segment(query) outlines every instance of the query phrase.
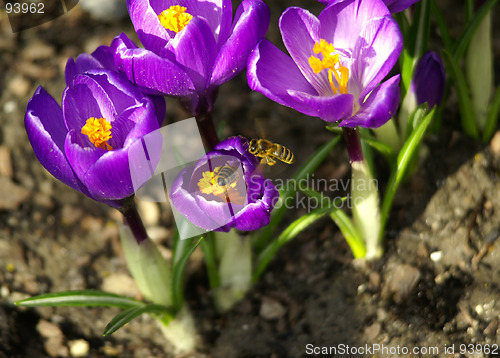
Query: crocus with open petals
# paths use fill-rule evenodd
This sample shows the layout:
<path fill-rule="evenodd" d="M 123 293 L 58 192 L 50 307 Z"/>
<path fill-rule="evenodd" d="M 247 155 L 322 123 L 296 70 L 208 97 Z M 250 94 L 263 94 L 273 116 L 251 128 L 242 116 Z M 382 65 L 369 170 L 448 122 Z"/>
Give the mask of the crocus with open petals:
<path fill-rule="evenodd" d="M 173 206 L 193 224 L 206 230 L 228 231 L 232 228 L 245 231 L 252 231 L 268 224 L 270 220 L 270 214 L 279 196 L 278 191 L 272 182 L 264 177 L 260 171 L 255 171 L 259 163 L 256 157 L 248 152 L 248 141 L 242 137 L 231 137 L 217 145 L 215 149 L 199 160 L 196 165 L 184 169 L 179 173 L 172 186 L 170 196 Z M 232 168 L 235 177 L 225 186 L 221 186 L 218 180 L 222 168 Z M 237 169 L 241 174 L 236 174 Z"/>
<path fill-rule="evenodd" d="M 117 67 L 127 75 L 129 79 L 150 93 L 180 97 L 185 107 L 194 115 L 206 113 L 211 111 L 218 86 L 237 75 L 245 66 L 249 55 L 259 41 L 265 37 L 269 23 L 269 9 L 262 0 L 244 0 L 237 9 L 234 20 L 232 20 L 232 5 L 230 0 L 209 0 L 205 1 L 187 0 L 127 0 L 128 11 L 135 29 L 144 49 L 138 47 L 123 33 L 114 42 L 112 46 L 116 52 L 115 61 Z"/>
<path fill-rule="evenodd" d="M 399 103 L 399 74 L 380 84 L 395 64 L 402 49 L 402 36 L 397 23 L 391 16 L 389 11 L 381 0 L 346 0 L 332 3 L 325 8 L 318 17 L 299 7 L 288 8 L 282 15 L 279 24 L 284 44 L 290 54 L 288 56 L 267 40 L 262 40 L 249 58 L 247 77 L 251 88 L 262 93 L 276 102 L 308 115 L 319 117 L 328 122 L 340 121 L 339 126 L 376 128 L 384 124 L 392 117 Z"/>
<path fill-rule="evenodd" d="M 164 102 L 156 101 L 156 107 L 151 99 L 117 72 L 107 69 L 100 68 L 85 70 L 86 65 L 76 66 L 66 71 L 68 86 L 64 89 L 61 107 L 45 89 L 39 87 L 28 103 L 25 119 L 25 125 L 28 136 L 36 156 L 43 166 L 55 177 L 71 187 L 94 199 L 116 207 L 121 207 L 123 200 L 134 193 L 128 162 L 128 152 L 132 146 L 140 144 L 137 140 L 146 134 L 159 128 L 159 124 L 163 119 L 158 118 L 158 113 L 165 113 Z M 82 62 L 81 57 L 76 63 Z M 92 61 L 90 57 L 83 56 Z"/>

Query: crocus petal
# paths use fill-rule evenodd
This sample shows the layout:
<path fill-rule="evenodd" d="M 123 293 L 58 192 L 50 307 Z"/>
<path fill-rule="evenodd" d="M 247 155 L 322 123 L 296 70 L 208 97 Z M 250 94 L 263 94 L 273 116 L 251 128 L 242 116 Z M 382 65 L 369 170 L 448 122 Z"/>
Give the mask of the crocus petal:
<path fill-rule="evenodd" d="M 270 213 L 274 206 L 279 195 L 278 191 L 274 185 L 267 179 L 264 184 L 264 194 L 262 199 L 254 203 L 249 204 L 242 210 L 236 214 L 232 221 L 228 226 L 234 226 L 236 229 L 244 231 L 253 231 L 269 224 L 270 220 Z"/>
<path fill-rule="evenodd" d="M 341 122 L 339 126 L 354 127 L 359 126 L 369 128 L 376 128 L 381 126 L 384 124 L 394 115 L 399 103 L 400 97 L 400 91 L 399 87 L 400 75 L 396 75 L 383 83 L 373 90 L 367 99 L 361 106 L 360 110 L 356 114 L 350 118 Z"/>
<path fill-rule="evenodd" d="M 321 24 L 320 33 L 320 37 L 331 43 L 336 47 L 343 49 L 352 49 L 357 41 L 357 38 L 363 29 L 364 24 L 373 18 L 386 16 L 390 14 L 385 4 L 381 1 L 353 0 L 346 0 L 344 1 L 337 1 L 333 2 L 329 5 L 320 13 L 319 18 Z"/>
<path fill-rule="evenodd" d="M 181 171 L 173 183 L 171 192 L 169 196 L 172 201 L 172 205 L 193 224 L 204 229 L 209 230 L 220 227 L 220 225 L 216 223 L 201 209 L 192 193 L 185 189 L 184 183 L 189 182 L 193 173 L 193 167 L 187 168 Z"/>
<path fill-rule="evenodd" d="M 298 110 L 307 108 L 296 102 L 289 94 L 290 90 L 316 95 L 317 93 L 313 86 L 306 80 L 293 60 L 288 56 L 267 40 L 262 40 L 249 57 L 247 68 L 247 77 L 250 89 L 260 92 L 272 100 L 283 105 L 292 107 Z"/>
<path fill-rule="evenodd" d="M 403 46 L 403 39 L 397 23 L 390 15 L 382 18 L 372 19 L 366 23 L 361 34 L 356 43 L 352 56 L 355 60 L 351 68 L 351 80 L 361 85 L 362 91 L 360 95 L 360 101 L 363 101 L 367 94 L 371 92 L 390 71 L 397 61 Z"/>
<path fill-rule="evenodd" d="M 83 74 L 83 73 L 93 69 L 102 69 L 117 70 L 114 61 L 114 57 L 111 48 L 107 46 L 100 46 L 90 55 L 86 53 L 80 54 L 76 59 L 70 58 L 68 59 L 65 70 L 65 78 L 67 86 L 72 86 L 74 77 L 79 74 Z"/>
<path fill-rule="evenodd" d="M 162 26 L 158 17 L 158 14 L 162 11 L 168 8 L 168 6 L 157 12 L 150 6 L 150 1 L 138 0 L 127 0 L 127 6 L 130 17 L 140 41 L 144 46 L 147 49 L 159 55 L 164 52 L 164 50 L 171 38 L 170 34 Z"/>
<path fill-rule="evenodd" d="M 292 105 L 289 106 L 307 115 L 318 117 L 328 122 L 334 122 L 351 115 L 353 106 L 353 96 L 350 94 L 341 94 L 327 97 L 323 96 L 313 96 L 306 93 L 295 91 L 289 91 L 289 95 L 296 103 L 300 103 L 304 107 L 301 111 Z"/>
<path fill-rule="evenodd" d="M 160 127 L 163 123 L 165 119 L 166 113 L 166 107 L 165 98 L 162 96 L 157 96 L 152 95 L 148 96 L 153 103 L 153 104 L 155 108 L 156 118 L 158 119 L 158 123 Z"/>
<path fill-rule="evenodd" d="M 163 94 L 161 95 L 182 96 L 191 94 L 194 90 L 194 86 L 191 80 L 184 70 L 176 63 L 161 57 L 150 51 L 144 49 L 140 49 L 123 33 L 114 39 L 111 45 L 115 53 L 115 63 L 118 69 L 124 73 L 130 81 L 141 87 L 142 90 L 148 93 L 156 95 Z"/>
<path fill-rule="evenodd" d="M 158 129 L 159 125 L 157 120 L 156 115 L 153 104 L 149 100 L 145 98 L 141 103 L 135 107 L 131 107 L 122 115 L 132 122 L 136 124 L 128 134 L 124 145 L 127 146 L 137 139 L 141 138 L 150 133 Z"/>
<path fill-rule="evenodd" d="M 90 192 L 99 197 L 116 200 L 124 198 L 133 194 L 134 190 L 131 177 L 128 159 L 128 152 L 126 148 L 108 151 L 99 158 L 88 170 L 85 175 L 84 182 Z"/>
<path fill-rule="evenodd" d="M 239 73 L 246 65 L 248 57 L 259 41 L 264 38 L 268 28 L 270 19 L 270 14 L 269 9 L 263 1 L 259 0 L 244 0 L 238 8 L 234 20 L 235 24 L 231 35 L 223 45 L 215 61 L 215 67 L 212 74 L 211 83 L 212 86 L 217 86 L 231 79 Z"/>
<path fill-rule="evenodd" d="M 71 168 L 64 154 L 64 143 L 67 131 L 63 118 L 61 108 L 53 98 L 40 86 L 28 103 L 27 110 L 25 117 L 25 125 L 28 137 L 38 160 L 54 177 L 76 190 L 87 193 Z"/>
<path fill-rule="evenodd" d="M 87 137 L 76 130 L 70 130 L 66 138 L 64 151 L 69 162 L 75 173 L 85 186 L 85 175 L 88 170 L 101 156 L 107 152 L 106 149 L 98 148 L 91 144 Z"/>
<path fill-rule="evenodd" d="M 206 88 L 212 71 L 214 62 L 216 55 L 216 43 L 213 35 L 207 23 L 204 19 L 197 18 L 193 18 L 188 25 L 171 40 L 168 47 L 175 55 L 175 60 L 182 66 L 193 82 L 198 93 L 202 94 Z"/>
<path fill-rule="evenodd" d="M 74 129 L 80 131 L 85 124 L 88 118 L 104 118 L 108 121 L 115 118 L 117 114 L 113 103 L 107 94 L 95 79 L 91 78 L 86 75 L 78 75 L 74 80 L 74 86 L 66 88 L 63 94 L 62 105 L 63 113 L 67 128 L 70 130 Z"/>
<path fill-rule="evenodd" d="M 186 8 L 186 12 L 196 17 L 202 18 L 206 20 L 215 39 L 219 41 L 225 41 L 229 34 L 231 28 L 232 8 L 231 0 L 207 0 L 203 1 L 195 0 L 148 0 L 155 13 L 158 14 L 165 10 L 171 6 L 178 5 Z"/>
<path fill-rule="evenodd" d="M 137 105 L 140 102 L 137 100 L 145 95 L 137 89 L 139 88 L 134 86 L 125 78 L 116 72 L 105 70 L 95 69 L 87 72 L 86 76 L 82 76 L 80 80 L 75 80 L 75 84 L 84 83 L 91 79 L 98 84 L 110 99 L 114 106 L 116 112 L 119 113 L 129 107 Z"/>
<path fill-rule="evenodd" d="M 279 25 L 284 44 L 294 61 L 301 71 L 304 76 L 313 86 L 319 94 L 333 94 L 332 90 L 327 77 L 314 73 L 309 63 L 309 58 L 314 55 L 313 50 L 314 44 L 320 41 L 319 34 L 320 23 L 318 19 L 308 11 L 297 7 L 291 7 L 286 10 L 280 18 Z"/>
<path fill-rule="evenodd" d="M 98 60 L 101 65 L 101 67 L 107 69 L 116 71 L 117 69 L 114 63 L 114 55 L 112 49 L 108 46 L 99 46 L 91 55 L 97 60 Z"/>
<path fill-rule="evenodd" d="M 89 54 L 85 53 L 79 55 L 76 59 L 69 58 L 66 64 L 65 71 L 65 80 L 67 86 L 72 87 L 73 83 L 73 80 L 76 75 L 81 74 L 88 70 L 96 68 L 101 68 L 100 62 L 95 58 Z"/>
<path fill-rule="evenodd" d="M 383 0 L 386 5 L 389 9 L 391 13 L 395 13 L 400 12 L 406 9 L 415 3 L 420 0 Z"/>

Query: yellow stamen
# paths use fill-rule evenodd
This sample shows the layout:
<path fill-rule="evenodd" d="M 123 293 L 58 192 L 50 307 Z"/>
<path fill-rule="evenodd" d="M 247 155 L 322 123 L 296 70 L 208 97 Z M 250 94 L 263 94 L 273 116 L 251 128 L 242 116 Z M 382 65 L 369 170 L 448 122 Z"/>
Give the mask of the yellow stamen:
<path fill-rule="evenodd" d="M 114 149 L 107 142 L 112 138 L 111 131 L 112 125 L 103 118 L 97 118 L 91 117 L 87 119 L 87 120 L 85 125 L 81 128 L 81 133 L 88 136 L 90 140 L 96 147 L 109 150 Z"/>
<path fill-rule="evenodd" d="M 334 51 L 336 51 L 334 46 L 321 38 L 320 42 L 316 42 L 313 48 L 313 51 L 316 55 L 321 54 L 323 59 L 316 58 L 313 54 L 309 59 L 309 63 L 314 73 L 318 73 L 327 68 L 329 82 L 334 94 L 340 93 L 347 94 L 347 85 L 349 78 L 349 69 L 340 63 L 340 55 Z M 338 88 L 333 80 L 335 78 Z"/>
<path fill-rule="evenodd" d="M 169 30 L 173 31 L 177 33 L 184 29 L 193 17 L 192 15 L 186 12 L 187 8 L 178 5 L 174 5 L 165 10 L 158 15 L 160 21 L 162 26 Z"/>
<path fill-rule="evenodd" d="M 241 196 L 236 187 L 238 183 L 238 179 L 228 185 L 224 186 L 220 186 L 217 182 L 216 177 L 219 171 L 223 166 L 219 166 L 221 167 L 217 167 L 212 171 L 206 171 L 202 173 L 202 177 L 198 183 L 198 187 L 201 193 L 208 195 L 211 194 L 221 199 L 221 201 L 226 201 L 227 197 L 229 197 L 231 202 L 240 204 L 244 203 L 244 198 Z"/>

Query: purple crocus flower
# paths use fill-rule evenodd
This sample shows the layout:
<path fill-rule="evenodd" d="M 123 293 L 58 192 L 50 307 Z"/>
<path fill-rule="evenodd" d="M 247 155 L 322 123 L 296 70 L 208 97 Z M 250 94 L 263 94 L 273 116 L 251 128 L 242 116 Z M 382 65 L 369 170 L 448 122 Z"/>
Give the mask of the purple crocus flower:
<path fill-rule="evenodd" d="M 117 72 L 107 69 L 99 68 L 88 70 L 88 62 L 99 61 L 99 56 L 83 56 L 74 61 L 70 60 L 66 71 L 68 87 L 63 91 L 62 106 L 47 92 L 40 86 L 28 103 L 25 119 L 25 125 L 28 136 L 36 156 L 43 166 L 55 177 L 71 187 L 94 199 L 116 207 L 121 207 L 125 199 L 134 193 L 129 169 L 128 152 L 133 146 L 142 144 L 137 139 L 159 128 L 159 123 L 164 117 L 158 118 L 158 113 L 165 113 L 165 102 L 156 101 L 156 108 L 152 100 Z"/>
<path fill-rule="evenodd" d="M 206 230 L 228 231 L 232 228 L 245 231 L 252 231 L 268 224 L 270 220 L 270 213 L 278 199 L 278 189 L 256 169 L 259 163 L 256 157 L 248 152 L 248 141 L 244 138 L 239 136 L 229 138 L 217 145 L 215 149 L 199 160 L 195 166 L 187 167 L 180 172 L 172 185 L 170 197 L 175 208 L 193 224 Z M 226 170 L 225 182 L 221 183 L 221 175 Z"/>
<path fill-rule="evenodd" d="M 406 9 L 415 3 L 419 1 L 420 0 L 383 0 L 383 1 L 389 9 L 391 13 L 395 13 L 400 12 Z M 342 0 L 318 0 L 321 2 L 327 4 L 344 1 Z"/>
<path fill-rule="evenodd" d="M 129 79 L 150 93 L 180 97 L 186 108 L 194 115 L 210 112 L 215 99 L 217 87 L 237 75 L 245 66 L 249 55 L 256 45 L 266 35 L 270 16 L 268 6 L 261 0 L 245 0 L 240 4 L 232 22 L 232 5 L 230 0 L 208 0 L 204 1 L 188 0 L 127 0 L 128 9 L 132 22 L 144 49 L 139 48 L 123 33 L 111 44 L 116 52 L 115 63 L 121 71 L 125 72 Z"/>
<path fill-rule="evenodd" d="M 413 75 L 410 90 L 415 94 L 417 105 L 427 102 L 430 108 L 432 108 L 440 103 L 443 95 L 446 81 L 444 66 L 439 56 L 434 51 L 429 51 L 423 55 L 416 65 Z"/>
<path fill-rule="evenodd" d="M 279 25 L 284 43 L 291 57 L 285 54 L 267 40 L 261 41 L 249 58 L 247 75 L 249 84 L 252 89 L 260 92 L 276 102 L 308 115 L 318 117 L 329 122 L 340 121 L 339 126 L 376 128 L 384 124 L 394 114 L 399 102 L 399 74 L 379 85 L 380 81 L 388 74 L 397 60 L 401 51 L 403 42 L 399 27 L 381 0 L 346 0 L 332 3 L 323 10 L 318 17 L 303 9 L 296 7 L 289 8 L 281 16 Z"/>

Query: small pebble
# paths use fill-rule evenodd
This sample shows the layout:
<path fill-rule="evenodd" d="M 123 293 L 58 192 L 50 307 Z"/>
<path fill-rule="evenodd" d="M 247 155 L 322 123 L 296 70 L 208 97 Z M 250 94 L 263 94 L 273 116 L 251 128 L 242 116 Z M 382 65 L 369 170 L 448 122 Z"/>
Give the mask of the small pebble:
<path fill-rule="evenodd" d="M 379 334 L 381 330 L 381 324 L 377 322 L 376 322 L 371 325 L 365 328 L 364 332 L 368 341 L 373 341 Z"/>
<path fill-rule="evenodd" d="M 116 347 L 108 345 L 106 345 L 103 347 L 103 351 L 106 356 L 112 356 L 114 357 L 120 355 L 120 350 Z"/>
<path fill-rule="evenodd" d="M 490 142 L 490 148 L 494 155 L 500 155 L 500 131 L 497 131 Z"/>
<path fill-rule="evenodd" d="M 41 319 L 37 325 L 37 330 L 43 338 L 62 338 L 63 334 L 59 326 L 58 325 L 48 321 Z"/>
<path fill-rule="evenodd" d="M 13 170 L 11 156 L 11 152 L 9 148 L 5 146 L 1 145 L 3 146 L 0 146 L 0 176 L 2 176 L 12 178 L 13 176 Z"/>
<path fill-rule="evenodd" d="M 88 355 L 89 351 L 89 344 L 86 340 L 82 339 L 77 339 L 79 340 L 73 340 L 68 342 L 69 347 L 71 356 L 76 357 L 84 357 Z"/>
<path fill-rule="evenodd" d="M 394 298 L 396 302 L 400 302 L 411 292 L 418 282 L 421 276 L 420 271 L 416 268 L 410 265 L 403 264 L 394 268 L 389 278 L 388 286 L 390 291 L 394 294 Z"/>
<path fill-rule="evenodd" d="M 434 262 L 438 262 L 442 259 L 443 255 L 442 251 L 435 251 L 430 254 L 430 259 Z"/>
<path fill-rule="evenodd" d="M 35 40 L 30 42 L 25 46 L 21 52 L 21 56 L 26 59 L 31 60 L 35 60 L 48 59 L 54 57 L 55 53 L 55 48 L 51 45 L 46 42 L 38 40 Z"/>
<path fill-rule="evenodd" d="M 50 80 L 56 77 L 57 71 L 53 67 L 45 65 L 41 65 L 30 62 L 22 60 L 15 66 L 15 70 L 21 74 L 39 81 L 42 80 Z"/>
<path fill-rule="evenodd" d="M 8 178 L 4 177 L 0 177 L 0 210 L 16 210 L 20 205 L 22 203 L 28 199 L 30 195 L 30 191 L 18 185 L 13 182 Z"/>
<path fill-rule="evenodd" d="M 17 106 L 16 102 L 12 101 L 7 101 L 4 105 L 3 109 L 4 113 L 8 114 L 12 114 L 13 113 L 17 110 Z"/>
<path fill-rule="evenodd" d="M 138 295 L 139 291 L 135 282 L 130 276 L 123 273 L 114 273 L 103 279 L 101 289 L 105 291 L 121 295 L 125 295 L 130 297 L 134 297 Z"/>
<path fill-rule="evenodd" d="M 20 75 L 17 75 L 10 80 L 7 85 L 8 90 L 18 97 L 23 97 L 27 95 L 31 87 L 31 82 L 29 81 L 24 77 Z"/>
<path fill-rule="evenodd" d="M 259 315 L 263 318 L 267 320 L 271 320 L 280 318 L 284 316 L 286 312 L 286 309 L 281 303 L 274 299 L 266 297 L 263 297 L 261 305 Z"/>
<path fill-rule="evenodd" d="M 69 352 L 67 347 L 63 344 L 63 342 L 62 338 L 58 337 L 54 337 L 50 338 L 45 342 L 44 347 L 50 357 L 67 357 L 69 356 Z"/>
<path fill-rule="evenodd" d="M 137 202 L 138 210 L 143 220 L 145 226 L 154 226 L 159 223 L 160 215 L 160 210 L 158 204 L 154 202 L 150 202 L 139 200 Z"/>

